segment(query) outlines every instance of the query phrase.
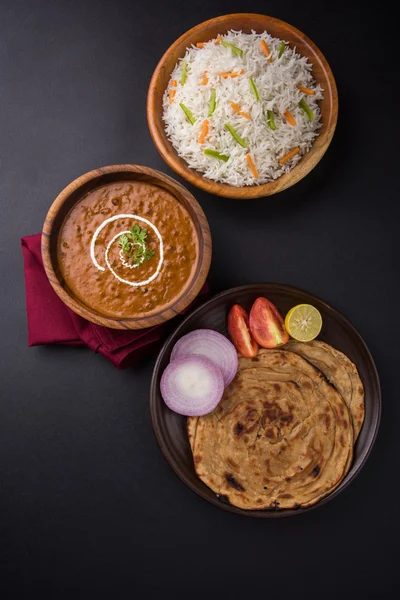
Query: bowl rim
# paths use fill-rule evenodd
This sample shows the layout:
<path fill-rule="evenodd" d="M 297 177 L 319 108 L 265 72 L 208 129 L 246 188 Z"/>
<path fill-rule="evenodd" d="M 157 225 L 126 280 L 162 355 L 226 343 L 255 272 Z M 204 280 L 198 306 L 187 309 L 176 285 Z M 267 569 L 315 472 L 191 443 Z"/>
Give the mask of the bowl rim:
<path fill-rule="evenodd" d="M 280 283 L 263 281 L 234 287 L 217 294 L 189 313 L 169 335 L 159 352 L 154 366 L 151 380 L 149 396 L 150 414 L 153 431 L 162 456 L 178 477 L 185 484 L 195 493 L 209 503 L 228 512 L 241 516 L 257 518 L 281 518 L 304 514 L 323 505 L 332 500 L 342 492 L 355 478 L 363 468 L 374 446 L 378 433 L 381 419 L 382 405 L 382 396 L 379 375 L 374 360 L 364 339 L 348 319 L 337 309 L 321 298 L 301 288 Z M 245 510 L 220 501 L 215 494 L 209 495 L 206 489 L 197 488 L 186 475 L 184 471 L 167 450 L 160 424 L 159 413 L 156 408 L 156 403 L 159 385 L 157 380 L 161 362 L 169 348 L 171 341 L 185 326 L 188 320 L 202 311 L 208 306 L 220 298 L 265 285 L 270 286 L 282 291 L 286 291 L 307 296 L 311 302 L 321 303 L 327 310 L 333 312 L 349 329 L 353 335 L 359 342 L 369 361 L 376 384 L 376 416 L 373 422 L 372 431 L 366 442 L 366 447 L 355 470 L 346 474 L 342 481 L 333 491 L 313 505 L 307 507 L 295 509 L 267 510 Z"/>
<path fill-rule="evenodd" d="M 119 164 L 101 167 L 85 173 L 73 180 L 60 192 L 51 205 L 48 211 L 42 228 L 41 247 L 41 254 L 46 275 L 53 289 L 67 307 L 80 316 L 95 324 L 116 329 L 141 329 L 161 324 L 171 319 L 186 309 L 199 293 L 204 284 L 210 268 L 212 252 L 212 244 L 209 224 L 204 212 L 192 193 L 171 177 L 155 169 L 135 164 Z M 192 210 L 191 218 L 195 226 L 199 244 L 199 256 L 197 268 L 188 287 L 184 289 L 183 296 L 179 296 L 174 302 L 159 312 L 139 317 L 115 317 L 102 314 L 91 308 L 82 301 L 76 300 L 65 288 L 61 277 L 57 274 L 53 261 L 51 250 L 53 236 L 58 236 L 60 228 L 56 228 L 54 224 L 55 218 L 63 206 L 74 192 L 89 182 L 97 180 L 94 188 L 106 184 L 101 182 L 110 175 L 121 174 L 121 181 L 125 173 L 131 173 L 148 176 L 156 181 L 152 184 L 157 186 L 157 181 L 164 184 L 189 204 Z"/>
<path fill-rule="evenodd" d="M 148 90 L 146 111 L 149 130 L 154 143 L 161 156 L 170 168 L 191 184 L 209 193 L 219 196 L 234 199 L 251 199 L 264 197 L 281 192 L 290 187 L 305 177 L 320 161 L 331 143 L 336 127 L 338 116 L 338 95 L 336 83 L 332 71 L 326 58 L 313 41 L 301 31 L 287 22 L 270 16 L 257 13 L 232 13 L 206 20 L 188 30 L 169 46 L 160 59 L 152 75 Z M 158 113 L 159 101 L 156 91 L 156 83 L 161 73 L 165 68 L 165 63 L 169 57 L 183 43 L 190 45 L 186 38 L 199 37 L 199 42 L 205 28 L 211 24 L 216 25 L 220 24 L 226 29 L 225 21 L 229 19 L 239 19 L 242 18 L 248 19 L 255 18 L 265 20 L 265 30 L 271 22 L 288 29 L 292 34 L 301 38 L 312 50 L 318 57 L 328 82 L 328 89 L 324 89 L 324 94 L 330 97 L 332 109 L 326 132 L 324 134 L 324 143 L 311 153 L 316 140 L 310 150 L 292 170 L 273 181 L 258 185 L 237 187 L 207 179 L 200 173 L 191 168 L 178 156 L 171 143 L 158 129 L 154 115 Z M 278 181 L 282 184 L 275 189 Z M 302 164 L 302 169 L 296 169 Z"/>

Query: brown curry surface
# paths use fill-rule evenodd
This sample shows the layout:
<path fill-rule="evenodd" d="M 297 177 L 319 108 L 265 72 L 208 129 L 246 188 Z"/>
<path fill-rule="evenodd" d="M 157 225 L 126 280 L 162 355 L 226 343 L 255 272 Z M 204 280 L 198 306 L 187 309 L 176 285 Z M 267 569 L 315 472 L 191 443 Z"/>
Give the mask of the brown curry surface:
<path fill-rule="evenodd" d="M 168 192 L 154 185 L 140 182 L 118 182 L 108 184 L 91 191 L 75 205 L 65 219 L 60 233 L 58 253 L 61 272 L 68 287 L 84 304 L 103 314 L 116 317 L 137 317 L 159 311 L 181 296 L 193 277 L 198 262 L 198 241 L 194 225 L 186 209 Z M 136 283 L 145 281 L 155 274 L 160 260 L 160 243 L 156 233 L 149 225 L 134 218 L 122 218 L 107 224 L 100 232 L 94 247 L 95 260 L 106 270 L 99 270 L 92 261 L 90 247 L 94 233 L 105 220 L 120 214 L 132 214 L 147 219 L 158 229 L 163 241 L 164 259 L 158 274 L 150 283 L 136 287 L 120 281 L 110 270 L 105 259 L 105 253 L 108 245 L 115 236 L 137 224 L 147 231 L 147 248 L 154 251 L 154 256 L 133 269 L 121 263 L 119 237 L 110 245 L 108 257 L 110 265 L 118 277 Z"/>

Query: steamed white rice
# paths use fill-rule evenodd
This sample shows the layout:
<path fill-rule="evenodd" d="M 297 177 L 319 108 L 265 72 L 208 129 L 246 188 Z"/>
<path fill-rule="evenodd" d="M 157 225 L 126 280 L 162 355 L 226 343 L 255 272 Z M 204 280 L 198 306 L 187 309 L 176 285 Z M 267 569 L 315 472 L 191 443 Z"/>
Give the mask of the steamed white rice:
<path fill-rule="evenodd" d="M 311 73 L 312 67 L 308 60 L 286 44 L 282 57 L 278 58 L 281 40 L 270 36 L 267 32 L 261 34 L 230 31 L 221 38 L 244 51 L 241 57 L 228 48 L 211 40 L 201 48 L 193 46 L 187 49 L 185 57 L 177 63 L 163 98 L 163 117 L 167 135 L 179 155 L 194 169 L 204 174 L 207 178 L 239 187 L 248 185 L 261 184 L 276 179 L 293 168 L 309 150 L 321 125 L 318 101 L 323 98 L 322 89 L 314 80 Z M 247 143 L 248 148 L 242 148 L 225 127 L 226 123 L 230 123 L 240 137 Z M 227 163 L 204 154 L 204 149 L 211 149 L 230 157 Z M 209 120 L 209 132 L 203 144 L 197 142 L 205 119 Z M 216 89 L 216 108 L 212 116 L 207 117 L 212 89 Z M 300 152 L 281 166 L 278 160 L 298 146 Z M 298 105 L 303 97 L 314 114 L 312 121 Z M 192 126 L 180 106 L 181 102 L 189 109 L 197 121 Z M 245 157 L 250 153 L 258 173 L 258 178 L 254 178 Z M 236 103 L 245 112 L 251 116 L 251 121 L 233 111 L 230 103 Z M 244 68 L 244 73 L 234 78 L 223 78 L 218 75 L 222 72 L 240 72 Z M 270 52 L 271 63 L 260 48 L 260 40 L 265 40 Z M 272 130 L 268 124 L 268 109 L 274 112 L 276 130 Z M 250 88 L 249 77 L 254 79 L 260 98 L 258 102 Z M 181 86 L 182 64 L 183 59 L 187 65 L 187 76 L 185 84 Z M 283 115 L 288 109 L 296 121 L 295 127 L 291 126 Z M 171 81 L 177 80 L 176 95 L 171 103 L 170 99 Z M 298 89 L 298 84 L 314 91 L 314 95 L 306 95 Z M 207 73 L 208 83 L 202 86 L 203 72 Z"/>

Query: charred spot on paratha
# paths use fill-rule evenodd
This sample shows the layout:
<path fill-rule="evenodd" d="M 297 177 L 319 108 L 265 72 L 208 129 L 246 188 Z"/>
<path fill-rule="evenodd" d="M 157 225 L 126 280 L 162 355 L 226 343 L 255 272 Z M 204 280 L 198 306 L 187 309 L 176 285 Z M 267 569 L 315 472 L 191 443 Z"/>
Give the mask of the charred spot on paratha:
<path fill-rule="evenodd" d="M 267 428 L 271 424 L 277 424 L 278 427 L 282 427 L 290 424 L 293 420 L 293 414 L 290 412 L 287 412 L 283 409 L 275 402 L 263 402 L 263 408 L 264 406 L 263 414 L 261 418 L 261 423 L 262 427 Z M 271 433 L 269 434 L 266 432 L 267 437 L 273 437 Z M 271 431 L 271 427 L 267 430 Z M 291 410 L 289 406 L 288 407 L 289 411 Z"/>
<path fill-rule="evenodd" d="M 229 499 L 227 495 L 221 494 L 222 495 L 218 495 L 219 500 L 222 502 L 230 505 L 231 504 Z"/>
<path fill-rule="evenodd" d="M 293 415 L 289 414 L 286 414 L 282 416 L 280 420 L 282 423 L 289 424 L 293 419 Z"/>
<path fill-rule="evenodd" d="M 245 426 L 242 423 L 238 422 L 235 425 L 234 430 L 234 434 L 238 437 L 239 437 L 243 434 L 245 430 Z"/>
<path fill-rule="evenodd" d="M 226 481 L 228 485 L 234 488 L 239 491 L 243 492 L 246 490 L 245 489 L 235 478 L 232 474 L 228 473 L 225 476 Z"/>
<path fill-rule="evenodd" d="M 265 402 L 264 405 L 264 409 L 262 419 L 262 423 L 264 427 L 266 422 L 274 423 L 283 416 L 283 412 L 281 408 L 274 402 Z"/>
<path fill-rule="evenodd" d="M 312 476 L 316 478 L 319 475 L 320 471 L 320 467 L 321 466 L 317 465 L 313 468 L 312 472 Z"/>

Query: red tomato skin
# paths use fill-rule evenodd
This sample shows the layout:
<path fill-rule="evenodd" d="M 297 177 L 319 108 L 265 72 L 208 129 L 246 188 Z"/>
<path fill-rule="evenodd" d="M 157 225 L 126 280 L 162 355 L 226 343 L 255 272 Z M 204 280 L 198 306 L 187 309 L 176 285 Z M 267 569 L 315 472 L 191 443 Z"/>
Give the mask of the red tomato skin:
<path fill-rule="evenodd" d="M 257 356 L 259 348 L 258 344 L 252 336 L 249 325 L 249 317 L 244 308 L 237 304 L 235 304 L 230 310 L 228 316 L 228 330 L 233 343 L 240 354 L 245 357 L 252 358 Z"/>
<path fill-rule="evenodd" d="M 258 297 L 254 303 L 250 311 L 249 322 L 251 334 L 261 347 L 268 348 L 273 348 L 285 344 L 289 341 L 289 335 L 286 330 L 283 319 L 275 305 L 266 298 Z"/>

